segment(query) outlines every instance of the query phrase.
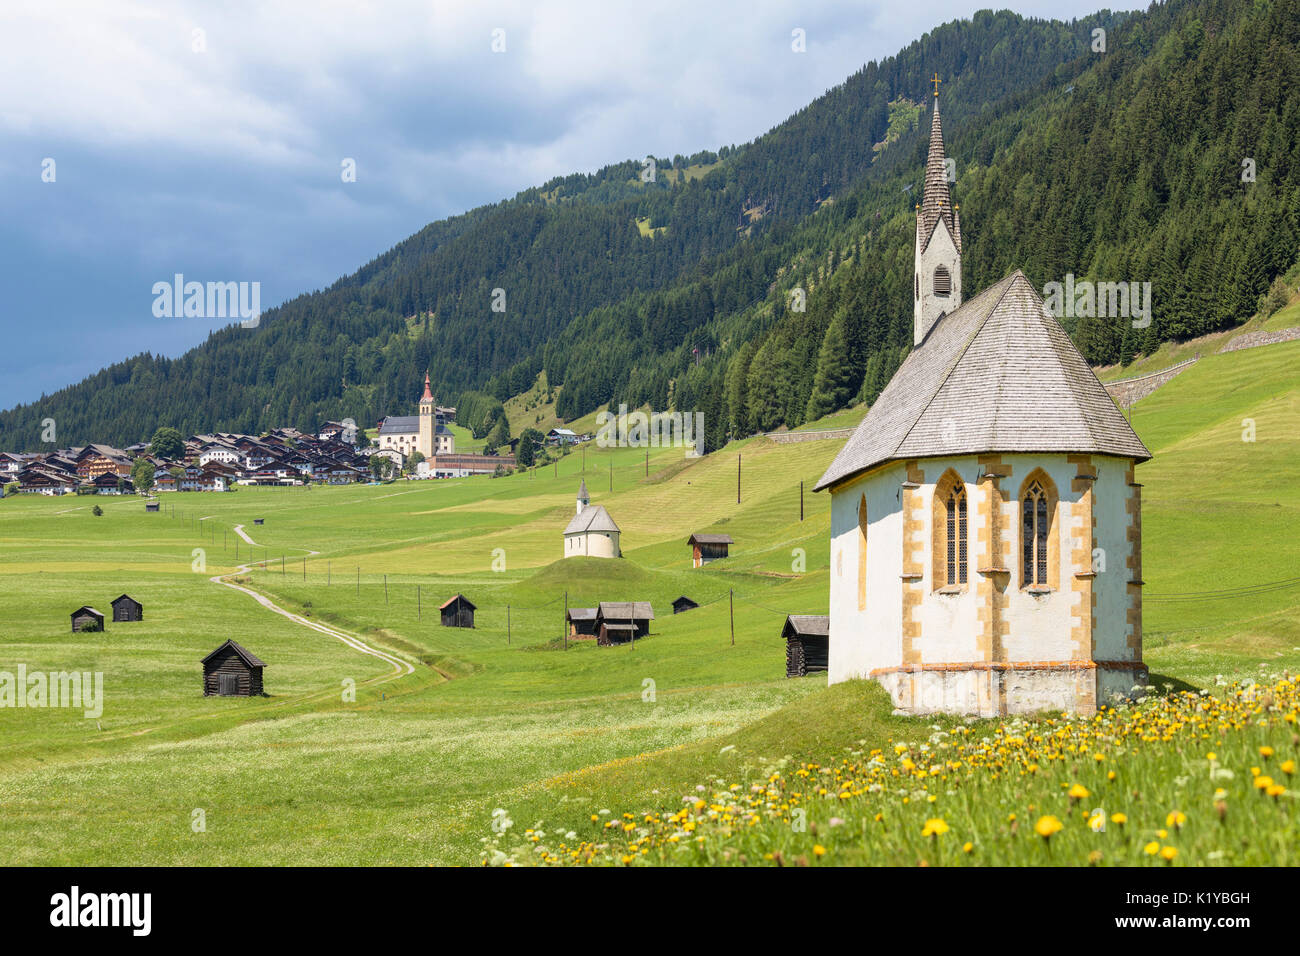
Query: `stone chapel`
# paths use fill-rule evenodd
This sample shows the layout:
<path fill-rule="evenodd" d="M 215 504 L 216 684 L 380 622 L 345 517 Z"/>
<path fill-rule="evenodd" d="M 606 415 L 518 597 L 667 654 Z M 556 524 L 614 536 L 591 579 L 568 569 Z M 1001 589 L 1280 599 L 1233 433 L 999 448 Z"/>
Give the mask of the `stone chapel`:
<path fill-rule="evenodd" d="M 913 349 L 816 486 L 832 496 L 829 616 L 829 679 L 873 678 L 883 684 L 899 709 L 912 713 L 947 712 L 991 716 L 1055 709 L 1088 714 L 1148 680 L 1142 654 L 1141 488 L 1133 472 L 1150 454 L 1031 283 L 1019 269 L 969 299 L 963 300 L 961 218 L 950 197 L 936 81 L 925 182 L 916 217 Z"/>

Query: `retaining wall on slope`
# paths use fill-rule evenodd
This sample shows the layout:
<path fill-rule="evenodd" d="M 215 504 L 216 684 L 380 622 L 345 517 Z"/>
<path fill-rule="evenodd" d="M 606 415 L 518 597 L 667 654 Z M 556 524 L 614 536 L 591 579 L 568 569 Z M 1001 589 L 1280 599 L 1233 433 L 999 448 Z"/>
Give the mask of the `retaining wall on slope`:
<path fill-rule="evenodd" d="M 1300 339 L 1300 327 L 1273 331 L 1266 331 L 1247 333 L 1233 339 L 1219 349 L 1219 353 L 1224 353 L 1249 348 L 1280 343 L 1293 340 Z"/>
<path fill-rule="evenodd" d="M 1150 394 L 1199 360 L 1200 355 L 1162 370 L 1142 376 L 1106 383 L 1105 388 L 1115 401 L 1123 407 L 1127 407 Z"/>

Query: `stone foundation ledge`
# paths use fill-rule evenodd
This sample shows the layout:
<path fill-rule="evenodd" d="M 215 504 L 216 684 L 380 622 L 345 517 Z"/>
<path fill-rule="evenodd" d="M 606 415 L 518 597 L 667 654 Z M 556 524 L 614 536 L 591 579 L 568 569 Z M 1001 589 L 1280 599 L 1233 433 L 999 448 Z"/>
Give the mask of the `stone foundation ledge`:
<path fill-rule="evenodd" d="M 1141 661 L 1087 661 L 1005 662 L 979 662 L 919 665 L 875 670 L 869 676 L 883 684 L 899 710 L 912 715 L 943 713 L 988 717 L 1028 714 L 1053 710 L 1088 715 L 1118 698 L 1132 699 L 1134 686 L 1146 686 L 1149 671 Z"/>

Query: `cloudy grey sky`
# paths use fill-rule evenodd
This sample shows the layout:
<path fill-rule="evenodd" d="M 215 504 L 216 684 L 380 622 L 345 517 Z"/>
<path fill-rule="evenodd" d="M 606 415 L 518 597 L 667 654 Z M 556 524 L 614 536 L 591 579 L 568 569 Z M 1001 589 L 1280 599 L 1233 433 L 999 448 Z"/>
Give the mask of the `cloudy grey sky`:
<path fill-rule="evenodd" d="M 971 1 L 726 0 L 722 2 L 562 0 L 455 2 L 132 2 L 128 0 L 6 0 L 0 7 L 0 230 L 0 409 L 33 400 L 142 350 L 176 356 L 228 320 L 154 317 L 152 285 L 182 272 L 187 280 L 260 282 L 262 308 L 329 284 L 432 221 L 508 196 L 551 177 L 649 154 L 670 155 L 752 140 L 868 62 L 889 56 L 933 27 L 981 8 Z M 1099 0 L 1015 0 L 1010 6 L 1025 15 L 1077 18 L 1105 5 Z M 356 182 L 344 183 L 340 174 L 344 159 L 356 161 Z M 806 53 L 790 49 L 794 29 L 806 31 Z"/>

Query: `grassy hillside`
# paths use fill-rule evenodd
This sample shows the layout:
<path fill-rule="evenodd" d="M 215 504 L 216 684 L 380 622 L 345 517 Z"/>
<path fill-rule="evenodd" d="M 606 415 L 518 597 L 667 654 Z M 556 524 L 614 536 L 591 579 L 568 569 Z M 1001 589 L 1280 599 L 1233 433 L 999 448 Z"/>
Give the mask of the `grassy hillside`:
<path fill-rule="evenodd" d="M 107 701 L 97 721 L 67 709 L 0 709 L 0 830 L 9 863 L 478 863 L 489 840 L 502 852 L 541 843 L 607 841 L 608 820 L 678 813 L 683 797 L 793 774 L 806 761 L 828 766 L 845 754 L 927 741 L 935 721 L 897 717 L 876 685 L 783 679 L 782 615 L 826 607 L 828 499 L 808 494 L 799 520 L 799 481 L 811 486 L 839 447 L 836 441 L 784 445 L 753 438 L 698 460 L 664 449 L 636 449 L 577 451 L 545 470 L 508 477 L 319 489 L 244 489 L 227 495 L 163 495 L 164 514 L 145 514 L 141 501 L 100 499 L 103 517 L 91 516 L 89 499 L 9 498 L 0 503 L 0 670 L 103 670 Z M 1300 342 L 1208 357 L 1135 408 L 1135 425 L 1157 457 L 1143 467 L 1147 653 L 1154 681 L 1222 693 L 1217 677 L 1254 676 L 1300 667 L 1300 588 L 1282 583 L 1300 562 L 1300 506 L 1284 492 L 1300 483 Z M 813 831 L 762 821 L 744 845 L 710 834 L 700 860 L 757 862 L 775 846 L 784 859 L 853 859 L 866 822 L 874 822 L 873 794 L 839 802 L 807 804 Z M 650 638 L 623 648 L 560 641 L 565 593 L 575 607 L 616 599 L 652 600 L 657 616 Z M 1140 759 L 1112 753 L 1109 766 L 1143 777 L 1161 800 L 1126 808 L 1135 834 L 1176 808 L 1202 823 L 1213 814 L 1211 787 L 1164 792 L 1185 770 L 1162 750 Z M 579 480 L 623 528 L 624 561 L 556 560 Z M 198 658 L 231 636 L 268 662 L 264 700 L 203 699 Z M 252 559 L 260 566 L 236 576 L 291 611 L 332 625 L 415 666 L 410 676 L 208 580 Z M 68 612 L 82 603 L 105 605 L 124 590 L 145 603 L 145 620 L 92 635 L 68 634 Z M 1221 732 L 1238 774 L 1232 800 L 1260 799 L 1240 821 L 1295 841 L 1295 816 L 1263 817 L 1274 800 L 1251 793 L 1244 738 Z M 1031 788 L 976 790 L 999 811 L 1029 817 L 1074 765 L 1065 760 Z M 694 530 L 727 530 L 737 541 L 732 558 L 692 571 L 685 539 Z M 435 606 L 459 591 L 479 605 L 475 630 L 438 627 Z M 1180 862 L 1202 862 L 1221 845 L 1189 830 Z M 901 838 L 880 843 L 890 862 L 915 862 L 916 848 Z M 942 810 L 952 828 L 993 826 L 956 806 Z M 1079 862 L 1011 848 L 1003 859 L 1025 862 Z M 684 592 L 705 606 L 674 617 L 668 602 Z M 503 835 L 491 826 L 498 808 L 514 822 Z M 1256 442 L 1241 442 L 1242 419 L 1254 419 Z M 1108 862 L 1147 862 L 1144 838 L 1135 854 Z M 996 722 L 975 722 L 971 734 L 999 733 Z M 205 811 L 206 831 L 190 826 L 197 809 Z M 741 502 L 736 504 L 736 458 L 741 457 Z M 356 702 L 345 700 L 346 680 L 356 681 Z M 958 842 L 938 862 L 958 862 Z M 258 545 L 236 542 L 239 525 Z"/>

